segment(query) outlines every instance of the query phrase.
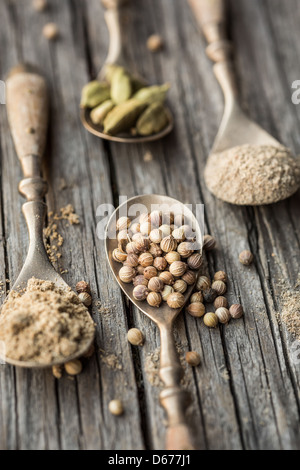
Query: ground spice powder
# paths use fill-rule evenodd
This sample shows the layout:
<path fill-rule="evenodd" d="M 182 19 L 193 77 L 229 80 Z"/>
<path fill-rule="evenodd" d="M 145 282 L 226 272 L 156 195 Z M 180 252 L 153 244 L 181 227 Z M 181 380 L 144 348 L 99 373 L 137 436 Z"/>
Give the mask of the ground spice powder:
<path fill-rule="evenodd" d="M 293 290 L 286 290 L 282 295 L 282 320 L 286 326 L 287 330 L 298 340 L 300 340 L 300 288 L 296 288 Z"/>
<path fill-rule="evenodd" d="M 204 176 L 207 187 L 215 196 L 227 202 L 240 205 L 261 205 L 273 203 L 284 199 L 292 195 L 299 188 L 300 182 L 300 167 L 297 161 L 286 147 L 280 145 L 276 146 L 264 145 L 256 146 L 248 145 L 238 146 L 220 153 L 216 153 L 209 156 Z"/>
<path fill-rule="evenodd" d="M 57 288 L 53 282 L 40 280 L 33 278 L 28 281 L 27 288 L 23 294 L 12 290 L 3 306 L 0 318 L 0 341 L 4 341 L 6 356 L 14 360 L 34 361 L 43 364 L 47 364 L 76 353 L 86 341 L 94 337 L 94 326 L 89 320 L 89 312 L 72 290 L 64 290 Z"/>

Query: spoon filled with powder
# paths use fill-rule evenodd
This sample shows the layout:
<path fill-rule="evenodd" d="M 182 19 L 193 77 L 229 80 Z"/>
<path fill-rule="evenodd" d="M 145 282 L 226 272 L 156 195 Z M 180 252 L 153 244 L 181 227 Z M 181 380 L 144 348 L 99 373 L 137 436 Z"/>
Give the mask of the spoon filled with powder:
<path fill-rule="evenodd" d="M 50 263 L 46 251 L 43 239 L 44 220 L 47 208 L 44 199 L 47 189 L 47 184 L 41 176 L 41 159 L 45 148 L 48 117 L 48 103 L 47 86 L 43 77 L 30 65 L 15 67 L 10 73 L 7 80 L 7 107 L 9 122 L 13 138 L 24 176 L 19 185 L 19 191 L 28 200 L 22 207 L 29 233 L 29 249 L 24 265 L 1 310 L 0 317 L 0 356 L 8 363 L 23 367 L 48 367 L 70 361 L 83 355 L 90 347 L 94 339 L 95 327 L 87 309 Z"/>
<path fill-rule="evenodd" d="M 225 20 L 225 0 L 188 0 L 209 44 L 207 51 L 208 57 L 215 62 L 214 71 L 223 91 L 225 99 L 225 108 L 222 121 L 211 152 L 208 158 L 204 174 L 206 184 L 208 188 L 216 197 L 230 203 L 240 205 L 261 205 L 270 204 L 284 199 L 296 192 L 300 185 L 300 163 L 287 148 L 282 145 L 258 125 L 247 117 L 239 105 L 237 88 L 231 55 L 231 45 L 227 38 Z"/>

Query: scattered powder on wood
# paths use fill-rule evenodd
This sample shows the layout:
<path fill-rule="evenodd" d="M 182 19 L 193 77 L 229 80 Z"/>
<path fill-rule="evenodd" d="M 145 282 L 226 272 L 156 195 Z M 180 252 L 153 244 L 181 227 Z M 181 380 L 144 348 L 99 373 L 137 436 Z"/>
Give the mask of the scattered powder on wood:
<path fill-rule="evenodd" d="M 148 354 L 145 360 L 145 369 L 148 381 L 153 386 L 159 388 L 163 388 L 164 385 L 159 376 L 160 362 L 160 348 L 156 348 L 154 352 Z M 182 345 L 176 343 L 176 347 L 179 357 L 181 365 L 185 371 L 189 368 L 185 359 L 185 351 Z M 181 381 L 181 385 L 187 386 L 186 377 L 186 373 Z"/>
<path fill-rule="evenodd" d="M 291 196 L 299 188 L 300 182 L 300 168 L 299 164 L 288 149 L 280 145 L 276 146 L 264 145 L 260 146 L 246 145 L 238 146 L 220 153 L 216 153 L 209 156 L 204 175 L 206 184 L 211 192 L 217 197 L 230 203 L 244 205 L 257 205 L 273 203 Z"/>
<path fill-rule="evenodd" d="M 115 354 L 111 354 L 107 353 L 103 350 L 100 349 L 100 357 L 102 362 L 109 368 L 115 370 L 122 370 L 123 368 L 121 363 L 119 359 Z"/>
<path fill-rule="evenodd" d="M 75 293 L 70 290 L 59 289 L 53 282 L 40 280 L 33 278 L 28 281 L 24 294 L 12 290 L 3 306 L 0 317 L 0 341 L 5 342 L 5 349 L 7 357 L 16 360 L 34 361 L 43 364 L 47 364 L 76 353 L 84 344 L 88 340 L 94 336 L 95 327 L 90 321 L 88 310 L 80 301 Z"/>
<path fill-rule="evenodd" d="M 299 276 L 294 290 L 290 289 L 284 291 L 282 295 L 282 313 L 281 317 L 286 326 L 287 330 L 298 340 L 300 340 L 300 289 Z"/>
<path fill-rule="evenodd" d="M 70 225 L 77 225 L 80 223 L 79 216 L 74 212 L 74 207 L 70 204 L 60 209 L 60 213 L 58 214 L 51 212 L 48 213 L 48 226 L 44 230 L 44 235 L 46 250 L 50 260 L 53 263 L 57 262 L 61 257 L 60 248 L 63 244 L 64 240 L 62 236 L 58 231 L 58 227 L 57 222 L 64 220 L 68 221 L 67 227 Z"/>

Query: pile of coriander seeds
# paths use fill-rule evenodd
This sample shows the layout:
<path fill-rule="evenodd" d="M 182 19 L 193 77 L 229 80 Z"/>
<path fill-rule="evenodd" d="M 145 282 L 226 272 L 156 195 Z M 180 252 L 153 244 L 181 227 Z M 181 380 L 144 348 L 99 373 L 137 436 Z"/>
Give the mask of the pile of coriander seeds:
<path fill-rule="evenodd" d="M 243 307 L 239 304 L 234 304 L 229 307 L 228 302 L 225 296 L 227 289 L 228 278 L 226 273 L 223 271 L 219 271 L 214 274 L 213 282 L 209 277 L 202 275 L 199 276 L 195 287 L 195 291 L 190 298 L 190 303 L 185 310 L 193 317 L 203 317 L 204 324 L 208 327 L 213 328 L 217 327 L 218 323 L 227 324 L 232 318 L 237 319 L 243 317 Z M 203 242 L 203 249 L 206 251 L 210 251 L 214 249 L 216 245 L 215 239 L 209 235 L 205 235 Z M 206 308 L 205 304 L 213 304 L 215 312 L 206 312 Z"/>
<path fill-rule="evenodd" d="M 133 284 L 133 298 L 138 301 L 145 301 L 152 307 L 159 308 L 165 301 L 170 308 L 175 309 L 183 307 L 185 303 L 184 294 L 188 288 L 196 282 L 198 271 L 202 263 L 202 255 L 195 249 L 199 247 L 195 239 L 195 233 L 191 225 L 185 223 L 186 219 L 182 214 L 176 215 L 170 213 L 164 214 L 160 211 L 153 211 L 149 213 L 142 213 L 138 220 L 133 221 L 128 217 L 124 216 L 119 218 L 116 223 L 118 246 L 111 255 L 115 261 L 123 264 L 119 271 L 119 277 L 122 283 Z"/>

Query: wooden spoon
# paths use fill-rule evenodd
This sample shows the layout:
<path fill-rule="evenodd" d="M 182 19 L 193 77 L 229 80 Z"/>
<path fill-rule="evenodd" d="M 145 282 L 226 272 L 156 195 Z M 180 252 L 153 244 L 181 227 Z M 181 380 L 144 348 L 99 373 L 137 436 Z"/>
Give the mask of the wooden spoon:
<path fill-rule="evenodd" d="M 35 67 L 28 65 L 20 65 L 11 70 L 6 83 L 7 87 L 7 109 L 10 127 L 18 156 L 24 173 L 24 178 L 19 185 L 19 192 L 28 200 L 22 207 L 29 233 L 29 250 L 21 272 L 11 290 L 17 290 L 26 288 L 28 280 L 34 277 L 38 279 L 51 281 L 60 289 L 69 290 L 69 287 L 61 276 L 56 271 L 48 259 L 43 240 L 43 234 L 44 224 L 47 207 L 44 201 L 44 197 L 47 192 L 47 184 L 41 176 L 41 159 L 45 148 L 48 119 L 48 98 L 46 81 L 37 71 Z M 81 347 L 76 353 L 68 357 L 60 357 L 53 363 L 44 364 L 39 362 L 15 360 L 6 356 L 2 359 L 6 362 L 17 366 L 30 368 L 47 367 L 64 363 L 81 356 L 89 349 L 94 339 L 92 336 Z M 94 323 L 87 310 L 86 310 L 87 322 Z"/>
<path fill-rule="evenodd" d="M 116 222 L 121 215 L 136 216 L 136 211 L 143 207 L 143 212 L 151 212 L 154 208 L 164 207 L 173 212 L 175 206 L 180 214 L 186 214 L 189 221 L 195 232 L 197 243 L 202 239 L 200 227 L 197 220 L 191 211 L 178 201 L 170 197 L 157 195 L 143 195 L 132 198 L 120 205 L 112 215 L 108 223 L 106 231 L 106 254 L 113 273 L 122 290 L 133 303 L 159 327 L 161 339 L 161 354 L 159 375 L 165 386 L 160 395 L 160 400 L 168 415 L 168 424 L 166 446 L 167 450 L 188 450 L 194 448 L 191 436 L 186 419 L 185 412 L 189 402 L 187 392 L 180 387 L 180 382 L 183 375 L 183 370 L 178 357 L 172 332 L 175 320 L 183 308 L 171 309 L 165 302 L 158 308 L 154 308 L 148 305 L 146 301 L 142 302 L 136 301 L 132 294 L 133 288 L 132 284 L 124 284 L 119 277 L 120 263 L 115 262 L 112 256 L 113 251 L 118 245 L 115 233 Z M 185 293 L 185 303 L 189 298 L 195 285 L 191 285 Z"/>
<path fill-rule="evenodd" d="M 232 59 L 232 46 L 226 35 L 226 19 L 225 0 L 188 0 L 198 22 L 209 44 L 206 50 L 208 57 L 215 62 L 214 71 L 223 91 L 225 99 L 225 107 L 222 121 L 206 165 L 205 176 L 207 186 L 216 196 L 226 201 L 238 204 L 260 205 L 278 201 L 292 195 L 300 186 L 298 165 L 288 150 L 283 147 L 278 141 L 247 116 L 240 107 L 234 69 Z M 269 183 L 271 175 L 261 167 L 252 175 L 242 175 L 246 178 L 249 195 L 249 202 L 241 202 L 237 193 L 236 200 L 228 200 L 226 190 L 222 187 L 227 176 L 222 167 L 224 160 L 224 151 L 245 145 L 249 143 L 248 159 L 256 159 L 252 146 L 262 147 L 264 146 L 281 147 L 281 164 L 272 176 L 272 180 L 279 180 L 273 194 L 263 194 L 261 190 L 265 183 Z M 230 170 L 234 178 L 238 178 L 239 170 L 234 167 L 234 162 Z M 210 176 L 219 180 L 218 184 L 213 184 L 217 189 L 217 194 L 213 188 L 210 180 Z M 285 172 L 286 180 L 281 176 Z M 260 184 L 255 184 L 256 180 Z"/>
<path fill-rule="evenodd" d="M 99 80 L 105 80 L 105 69 L 107 65 L 120 65 L 128 69 L 127 44 L 127 39 L 124 34 L 124 29 L 123 24 L 126 19 L 125 6 L 130 0 L 102 0 L 102 3 L 106 9 L 105 18 L 109 32 L 110 38 L 109 51 L 105 62 L 98 75 Z M 171 111 L 167 109 L 169 124 L 162 130 L 155 134 L 147 136 L 132 136 L 129 134 L 114 136 L 106 134 L 102 131 L 102 127 L 93 123 L 90 117 L 90 109 L 80 109 L 81 120 L 85 128 L 91 133 L 103 139 L 116 142 L 127 143 L 144 143 L 158 140 L 164 137 L 172 131 L 174 124 L 173 117 Z M 141 77 L 138 77 L 146 84 L 148 82 Z"/>

